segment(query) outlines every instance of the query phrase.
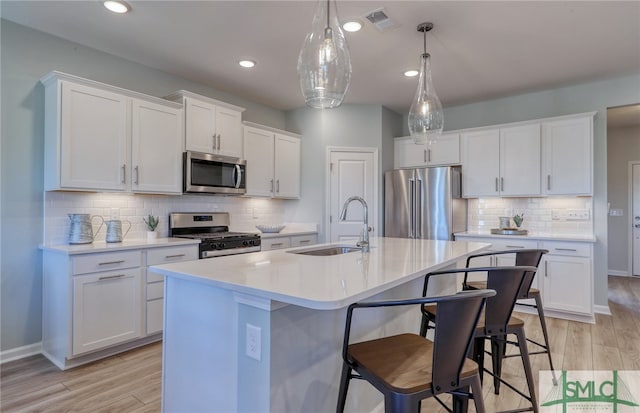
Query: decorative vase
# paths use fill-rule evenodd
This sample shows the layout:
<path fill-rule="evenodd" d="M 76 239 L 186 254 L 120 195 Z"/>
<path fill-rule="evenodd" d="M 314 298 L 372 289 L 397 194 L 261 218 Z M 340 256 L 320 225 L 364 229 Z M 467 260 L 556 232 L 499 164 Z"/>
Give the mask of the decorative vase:
<path fill-rule="evenodd" d="M 157 238 L 157 232 L 155 231 L 147 231 L 147 241 L 155 241 Z"/>

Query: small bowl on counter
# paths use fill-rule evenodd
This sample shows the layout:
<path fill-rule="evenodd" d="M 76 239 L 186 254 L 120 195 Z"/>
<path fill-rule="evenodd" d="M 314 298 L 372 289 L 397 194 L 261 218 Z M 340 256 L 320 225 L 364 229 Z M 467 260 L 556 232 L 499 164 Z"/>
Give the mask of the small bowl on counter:
<path fill-rule="evenodd" d="M 259 230 L 263 233 L 278 233 L 287 226 L 283 224 L 265 224 L 263 225 L 256 225 L 256 228 Z"/>

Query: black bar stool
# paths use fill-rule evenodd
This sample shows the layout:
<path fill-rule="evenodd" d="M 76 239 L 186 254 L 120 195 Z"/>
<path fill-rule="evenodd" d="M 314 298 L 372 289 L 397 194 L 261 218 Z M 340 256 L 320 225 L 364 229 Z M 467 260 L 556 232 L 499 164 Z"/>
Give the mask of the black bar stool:
<path fill-rule="evenodd" d="M 427 293 L 430 277 L 464 273 L 487 272 L 487 288 L 496 291 L 496 296 L 487 299 L 484 315 L 480 319 L 476 328 L 472 355 L 480 367 L 480 380 L 483 376 L 483 371 L 494 377 L 494 382 L 500 382 L 516 392 L 531 403 L 531 408 L 509 410 L 508 412 L 533 411 L 538 412 L 533 376 L 527 347 L 523 321 L 511 315 L 517 299 L 519 291 L 529 273 L 535 273 L 537 267 L 525 266 L 515 266 L 513 267 L 494 267 L 470 268 L 433 272 L 426 275 L 423 290 L 423 296 Z M 529 394 L 524 393 L 501 378 L 500 373 L 501 360 L 504 353 L 505 337 L 509 334 L 514 334 L 518 340 L 514 343 L 520 348 L 520 355 L 524 368 Z M 445 321 L 439 317 L 440 309 L 438 305 L 431 304 L 422 306 L 423 315 L 420 334 L 426 337 L 427 330 Z M 493 367 L 493 372 L 484 368 L 484 341 L 487 339 L 491 340 Z"/>
<path fill-rule="evenodd" d="M 348 307 L 342 353 L 343 364 L 336 412 L 343 413 L 350 379 L 357 378 L 366 380 L 384 395 L 386 413 L 419 413 L 421 399 L 435 397 L 439 403 L 449 411 L 464 412 L 468 406 L 468 398 L 473 398 L 477 412 L 485 413 L 478 364 L 466 357 L 470 349 L 478 320 L 487 298 L 495 295 L 495 290 L 464 291 L 450 296 L 409 299 L 404 300 L 355 303 Z M 415 334 L 401 334 L 353 344 L 349 343 L 353 313 L 354 309 L 413 305 L 422 306 L 436 303 L 440 311 L 439 316 L 444 322 L 436 325 L 434 342 Z M 449 409 L 437 396 L 443 393 L 453 394 L 453 410 Z"/>
<path fill-rule="evenodd" d="M 550 368 L 552 375 L 553 384 L 557 385 L 557 380 L 553 364 L 541 295 L 540 290 L 536 288 L 531 287 L 536 273 L 528 273 L 518 294 L 518 300 L 533 299 L 536 304 L 518 303 L 520 305 L 536 308 L 544 339 L 544 344 L 543 344 L 529 338 L 526 340 L 542 349 L 538 351 L 530 352 L 529 355 L 542 354 L 547 354 Z M 468 257 L 466 261 L 466 267 L 469 268 L 472 260 L 475 258 L 496 255 L 500 255 L 515 254 L 515 266 L 532 266 L 538 268 L 543 255 L 549 252 L 544 249 L 514 249 L 475 254 Z M 462 286 L 464 290 L 482 289 L 486 289 L 486 281 L 468 281 L 466 272 L 465 274 Z M 495 394 L 499 394 L 499 382 L 494 384 Z M 508 355 L 503 354 L 503 358 L 518 356 L 516 354 Z M 497 372 L 500 373 L 500 366 Z"/>

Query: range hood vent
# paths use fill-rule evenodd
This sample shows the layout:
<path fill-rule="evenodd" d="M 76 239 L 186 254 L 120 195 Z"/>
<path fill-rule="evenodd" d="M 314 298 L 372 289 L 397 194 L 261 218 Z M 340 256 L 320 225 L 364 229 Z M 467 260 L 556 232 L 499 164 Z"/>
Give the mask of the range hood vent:
<path fill-rule="evenodd" d="M 389 18 L 384 8 L 380 8 L 372 11 L 365 16 L 368 21 L 369 21 L 381 32 L 399 27 L 400 25 Z"/>

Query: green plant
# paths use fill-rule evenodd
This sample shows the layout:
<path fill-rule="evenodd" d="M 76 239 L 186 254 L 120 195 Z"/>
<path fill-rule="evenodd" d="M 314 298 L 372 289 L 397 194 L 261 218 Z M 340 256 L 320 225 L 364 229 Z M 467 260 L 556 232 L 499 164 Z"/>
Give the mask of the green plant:
<path fill-rule="evenodd" d="M 159 217 L 154 216 L 150 214 L 147 218 L 143 218 L 143 220 L 147 226 L 147 227 L 149 231 L 155 231 L 159 223 Z"/>
<path fill-rule="evenodd" d="M 524 213 L 520 214 L 516 214 L 513 216 L 513 220 L 517 228 L 518 226 L 518 229 L 521 225 L 524 219 Z"/>

